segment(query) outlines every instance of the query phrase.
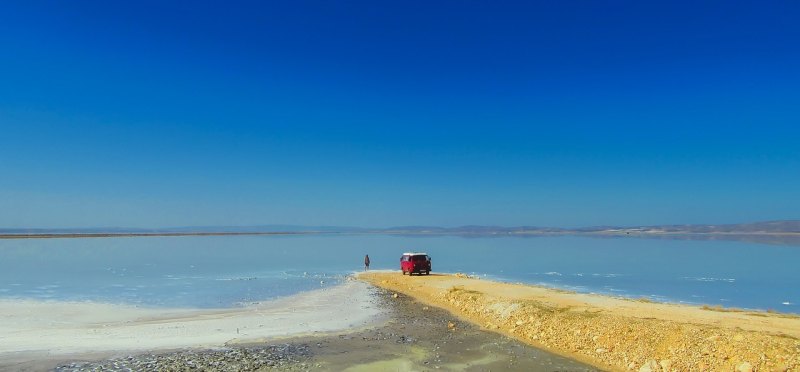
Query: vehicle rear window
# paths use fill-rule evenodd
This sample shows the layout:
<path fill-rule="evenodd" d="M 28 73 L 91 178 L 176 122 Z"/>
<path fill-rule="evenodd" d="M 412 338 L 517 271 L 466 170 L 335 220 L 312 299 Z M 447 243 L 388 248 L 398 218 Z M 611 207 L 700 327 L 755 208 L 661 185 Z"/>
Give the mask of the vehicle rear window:
<path fill-rule="evenodd" d="M 412 259 L 414 261 L 425 261 L 427 260 L 427 256 L 421 255 L 417 256 L 413 256 Z"/>

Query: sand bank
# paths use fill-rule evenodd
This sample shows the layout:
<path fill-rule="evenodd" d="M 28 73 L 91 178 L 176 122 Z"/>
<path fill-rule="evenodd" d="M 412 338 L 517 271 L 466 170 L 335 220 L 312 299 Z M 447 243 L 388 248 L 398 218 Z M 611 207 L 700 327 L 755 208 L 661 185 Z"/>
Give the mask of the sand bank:
<path fill-rule="evenodd" d="M 210 310 L 143 308 L 107 304 L 0 300 L 0 360 L 32 358 L 46 356 L 102 352 L 171 349 L 191 347 L 216 347 L 239 342 L 253 342 L 261 339 L 357 329 L 381 321 L 380 310 L 372 301 L 369 284 L 357 281 L 348 281 L 338 286 L 307 292 L 284 298 L 238 308 Z"/>
<path fill-rule="evenodd" d="M 399 372 L 422 371 L 441 371 L 548 372 L 553 371 L 592 372 L 596 368 L 535 348 L 518 341 L 459 320 L 447 311 L 420 303 L 408 296 L 394 296 L 393 292 L 377 289 L 372 291 L 374 300 L 386 314 L 388 320 L 356 331 L 266 340 L 260 342 L 238 344 L 216 349 L 187 349 L 154 353 L 124 354 L 109 358 L 81 358 L 47 364 L 20 364 L 13 366 L 14 372 L 25 369 L 37 371 L 56 368 L 63 372 L 77 372 L 105 370 L 160 371 L 177 371 L 198 370 L 214 372 L 280 370 L 285 371 L 342 371 L 351 372 L 394 371 Z"/>
<path fill-rule="evenodd" d="M 616 370 L 800 370 L 800 317 L 790 315 L 739 311 L 721 311 L 691 306 L 645 302 L 595 295 L 574 293 L 527 285 L 495 282 L 455 275 L 404 276 L 397 272 L 371 272 L 358 277 L 375 285 L 412 296 L 422 302 L 444 308 L 458 316 L 486 328 L 511 336 L 529 344 L 590 363 L 601 368 Z"/>

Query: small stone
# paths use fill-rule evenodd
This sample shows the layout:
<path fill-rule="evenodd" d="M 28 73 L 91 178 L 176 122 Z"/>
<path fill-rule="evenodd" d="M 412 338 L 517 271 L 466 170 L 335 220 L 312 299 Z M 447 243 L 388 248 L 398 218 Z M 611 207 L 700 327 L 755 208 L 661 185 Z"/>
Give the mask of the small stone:
<path fill-rule="evenodd" d="M 594 351 L 598 354 L 601 354 L 607 352 L 607 350 L 603 348 L 598 348 Z"/>
<path fill-rule="evenodd" d="M 655 372 L 659 371 L 659 366 L 655 360 L 649 360 L 646 362 L 640 367 L 639 372 Z"/>
<path fill-rule="evenodd" d="M 739 364 L 736 369 L 737 372 L 751 372 L 754 370 L 753 369 L 752 365 L 748 362 L 744 362 L 740 364 Z"/>
<path fill-rule="evenodd" d="M 396 293 L 393 293 L 392 296 L 392 298 L 396 298 L 395 299 L 399 297 L 400 296 Z"/>
<path fill-rule="evenodd" d="M 669 359 L 664 359 L 659 362 L 659 366 L 660 365 L 662 370 L 669 372 L 672 364 L 672 361 Z"/>

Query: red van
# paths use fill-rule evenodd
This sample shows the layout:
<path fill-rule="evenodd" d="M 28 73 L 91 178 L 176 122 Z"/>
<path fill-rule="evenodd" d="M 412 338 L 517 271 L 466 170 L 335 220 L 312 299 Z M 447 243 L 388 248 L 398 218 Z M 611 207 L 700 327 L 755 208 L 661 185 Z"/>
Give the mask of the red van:
<path fill-rule="evenodd" d="M 414 273 L 423 274 L 421 273 L 429 274 L 431 270 L 431 258 L 425 253 L 415 252 L 417 253 L 404 253 L 400 260 L 400 266 L 404 276 L 407 272 L 410 276 Z"/>

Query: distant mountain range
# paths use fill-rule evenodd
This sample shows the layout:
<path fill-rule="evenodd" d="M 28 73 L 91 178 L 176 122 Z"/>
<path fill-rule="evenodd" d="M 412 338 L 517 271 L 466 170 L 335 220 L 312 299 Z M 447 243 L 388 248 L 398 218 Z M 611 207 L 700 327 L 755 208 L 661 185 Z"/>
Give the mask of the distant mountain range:
<path fill-rule="evenodd" d="M 334 226 L 268 225 L 246 226 L 209 226 L 154 228 L 136 228 L 114 227 L 81 228 L 0 228 L 0 235 L 10 235 L 14 234 L 33 235 L 43 234 L 50 235 L 66 234 L 71 235 L 96 234 L 154 235 L 163 234 L 267 234 L 293 233 L 312 234 L 352 233 L 418 235 L 588 235 L 676 235 L 713 234 L 736 235 L 791 235 L 800 234 L 800 220 L 783 220 L 737 224 L 708 225 L 704 224 L 684 225 L 624 226 L 599 226 L 576 228 L 564 228 L 525 226 L 512 227 L 492 226 L 472 226 L 450 227 L 422 226 L 405 226 L 385 228 L 366 228 Z"/>
<path fill-rule="evenodd" d="M 451 228 L 415 226 L 398 227 L 380 230 L 380 233 L 387 234 L 411 236 L 438 235 L 447 235 L 467 237 L 504 237 L 584 236 L 597 238 L 632 237 L 658 239 L 715 240 L 728 240 L 745 241 L 766 244 L 800 246 L 800 220 L 785 220 L 737 224 L 709 225 L 702 224 L 688 225 L 621 226 L 600 226 L 577 228 L 561 228 L 526 226 L 514 227 L 480 226 L 467 226 Z"/>
<path fill-rule="evenodd" d="M 407 233 L 438 234 L 502 234 L 513 235 L 536 234 L 602 234 L 619 235 L 642 234 L 800 234 L 800 220 L 785 220 L 781 221 L 773 221 L 737 224 L 709 225 L 704 224 L 692 225 L 673 225 L 631 226 L 626 227 L 616 226 L 600 226 L 577 228 L 561 228 L 528 226 L 510 227 L 488 226 L 466 226 L 450 228 L 419 226 L 398 227 L 380 230 L 386 233 L 394 233 L 398 232 Z"/>
<path fill-rule="evenodd" d="M 367 228 L 332 226 L 270 225 L 246 226 L 206 226 L 159 228 L 136 228 L 114 227 L 84 228 L 0 228 L 0 239 L 47 238 L 133 237 L 160 236 L 260 235 L 365 234 L 393 235 L 414 237 L 435 236 L 457 236 L 469 238 L 511 237 L 530 238 L 552 236 L 582 236 L 598 238 L 627 238 L 714 240 L 734 240 L 777 245 L 800 246 L 800 220 L 784 220 L 737 224 L 709 225 L 601 226 L 574 228 L 562 228 L 527 226 L 510 227 L 494 226 L 463 226 L 459 227 L 405 226 L 386 228 Z"/>

